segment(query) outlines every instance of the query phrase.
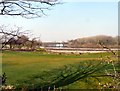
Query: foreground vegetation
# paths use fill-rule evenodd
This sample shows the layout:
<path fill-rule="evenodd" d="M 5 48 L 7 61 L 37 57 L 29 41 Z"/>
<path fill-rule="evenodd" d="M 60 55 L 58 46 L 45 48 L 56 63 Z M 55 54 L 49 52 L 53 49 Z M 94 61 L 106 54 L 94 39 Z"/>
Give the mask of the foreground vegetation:
<path fill-rule="evenodd" d="M 7 84 L 11 85 L 18 89 L 24 88 L 35 89 L 42 89 L 40 88 L 47 89 L 52 89 L 56 88 L 63 89 L 92 89 L 111 88 L 117 88 L 119 85 L 119 79 L 116 77 L 118 76 L 116 72 L 120 72 L 120 66 L 119 66 L 117 57 L 114 56 L 111 52 L 101 53 L 86 53 L 77 55 L 75 54 L 54 54 L 43 52 L 23 52 L 7 51 L 3 51 L 2 54 L 2 71 L 6 73 L 7 77 L 6 85 Z M 114 66 L 113 64 L 114 62 Z"/>

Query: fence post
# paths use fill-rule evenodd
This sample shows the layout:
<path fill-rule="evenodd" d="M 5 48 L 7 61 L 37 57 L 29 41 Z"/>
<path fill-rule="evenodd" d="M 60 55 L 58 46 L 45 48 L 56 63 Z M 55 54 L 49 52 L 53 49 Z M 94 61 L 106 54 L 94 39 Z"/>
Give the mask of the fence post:
<path fill-rule="evenodd" d="M 50 87 L 48 87 L 48 91 L 50 91 Z"/>
<path fill-rule="evenodd" d="M 42 87 L 41 86 L 41 91 L 42 91 Z"/>
<path fill-rule="evenodd" d="M 55 84 L 54 86 L 54 91 L 55 91 Z"/>

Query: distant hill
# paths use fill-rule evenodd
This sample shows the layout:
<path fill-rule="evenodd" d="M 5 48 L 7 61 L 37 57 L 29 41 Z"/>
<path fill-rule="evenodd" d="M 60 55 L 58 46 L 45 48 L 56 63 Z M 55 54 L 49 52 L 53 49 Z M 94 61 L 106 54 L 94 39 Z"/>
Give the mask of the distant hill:
<path fill-rule="evenodd" d="M 112 37 L 113 36 L 102 35 L 98 35 L 96 36 L 88 37 L 80 38 L 73 40 L 68 41 L 69 48 L 70 47 L 74 47 L 72 48 L 77 47 L 75 48 L 84 47 L 90 47 L 88 48 L 97 47 L 101 47 L 100 44 L 101 43 L 106 46 L 109 47 L 118 47 L 118 46 L 120 43 L 120 36 Z"/>

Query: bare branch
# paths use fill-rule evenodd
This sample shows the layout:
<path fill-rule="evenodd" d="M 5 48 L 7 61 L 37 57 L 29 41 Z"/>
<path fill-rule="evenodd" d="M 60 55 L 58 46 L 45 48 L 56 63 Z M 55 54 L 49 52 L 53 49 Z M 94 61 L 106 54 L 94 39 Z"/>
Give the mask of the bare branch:
<path fill-rule="evenodd" d="M 0 15 L 4 15 L 17 16 L 21 16 L 27 18 L 33 18 L 40 17 L 47 14 L 44 13 L 45 10 L 49 10 L 50 7 L 48 6 L 52 6 L 58 4 L 57 1 L 59 0 L 26 0 L 22 1 L 16 0 L 3 0 L 5 1 L 0 1 Z"/>
<path fill-rule="evenodd" d="M 5 47 L 8 42 L 10 38 L 14 38 L 15 37 L 20 38 L 20 35 L 24 33 L 22 32 L 20 32 L 20 27 L 15 28 L 17 29 L 12 29 L 10 30 L 9 28 L 9 30 L 5 27 L 7 26 L 0 26 L 0 33 L 2 37 L 0 40 L 0 41 L 2 45 L 0 49 L 1 50 Z"/>
<path fill-rule="evenodd" d="M 112 54 L 116 55 L 116 53 L 112 50 L 110 50 L 112 49 L 106 46 L 101 42 L 99 41 L 100 46 L 104 48 L 109 50 Z"/>

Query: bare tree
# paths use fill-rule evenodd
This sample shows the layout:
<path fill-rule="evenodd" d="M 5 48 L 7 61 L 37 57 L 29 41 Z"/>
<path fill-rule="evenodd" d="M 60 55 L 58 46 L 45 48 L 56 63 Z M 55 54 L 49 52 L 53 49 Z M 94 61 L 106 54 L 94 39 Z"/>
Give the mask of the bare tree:
<path fill-rule="evenodd" d="M 43 12 L 46 10 L 49 10 L 51 6 L 53 6 L 57 4 L 58 4 L 58 0 L 3 0 L 1 1 L 0 2 L 0 15 L 4 15 L 17 16 L 21 16 L 27 18 L 33 18 L 40 17 L 46 14 Z"/>
<path fill-rule="evenodd" d="M 1 50 L 7 46 L 5 45 L 9 45 L 9 48 L 12 49 L 17 48 L 21 49 L 22 47 L 30 49 L 33 49 L 40 48 L 40 47 L 42 43 L 40 39 L 39 38 L 39 37 L 34 38 L 30 40 L 28 36 L 29 36 L 29 33 L 26 31 L 21 32 L 21 31 L 20 27 L 15 27 L 11 29 L 6 27 L 7 26 L 0 26 L 0 38 L 1 36 L 0 40 L 0 44 L 3 44 L 1 45 L 0 46 L 0 48 Z"/>
<path fill-rule="evenodd" d="M 24 32 L 26 31 L 20 32 L 21 28 L 19 27 L 15 27 L 10 29 L 5 26 L 0 26 L 0 36 L 1 36 L 0 40 L 0 44 L 2 44 L 0 50 L 1 50 L 8 44 L 9 44 L 11 49 L 12 47 L 12 45 L 17 43 L 18 41 L 16 40 L 22 38 L 21 35 L 24 35 L 28 33 Z M 17 41 L 17 42 L 16 43 L 16 41 Z"/>
<path fill-rule="evenodd" d="M 19 37 L 18 38 L 16 41 L 16 45 L 18 45 L 19 49 L 23 46 L 25 46 L 25 43 L 30 40 L 29 39 L 27 36 L 23 35 L 22 35 Z"/>
<path fill-rule="evenodd" d="M 16 39 L 13 37 L 9 39 L 7 43 L 8 44 L 10 45 L 10 49 L 12 49 L 14 47 L 12 46 L 16 44 Z"/>

